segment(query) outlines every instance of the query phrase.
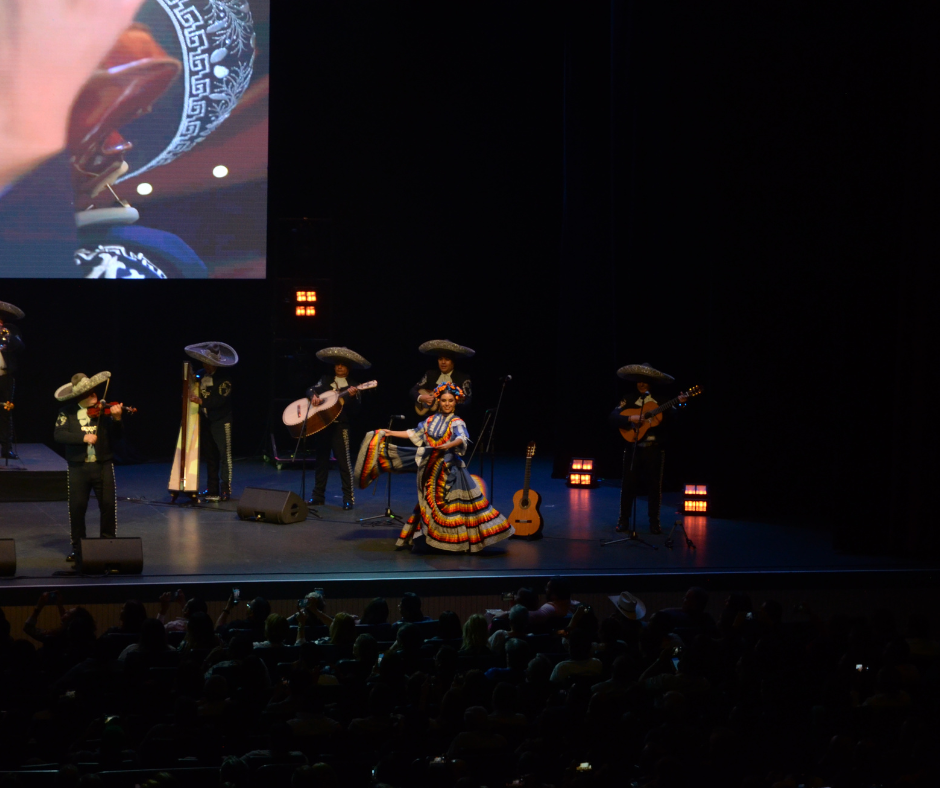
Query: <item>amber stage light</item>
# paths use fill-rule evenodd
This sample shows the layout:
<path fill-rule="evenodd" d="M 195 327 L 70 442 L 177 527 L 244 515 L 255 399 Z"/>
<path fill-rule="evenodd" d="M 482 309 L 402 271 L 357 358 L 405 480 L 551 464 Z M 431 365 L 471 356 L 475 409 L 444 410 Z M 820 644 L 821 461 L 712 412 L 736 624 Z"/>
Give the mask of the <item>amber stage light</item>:
<path fill-rule="evenodd" d="M 707 485 L 687 484 L 684 489 L 683 506 L 683 512 L 695 514 L 706 514 L 708 511 L 708 500 Z"/>
<path fill-rule="evenodd" d="M 593 469 L 594 460 L 591 458 L 573 458 L 570 463 L 569 468 L 569 472 L 566 478 L 568 487 L 585 487 L 592 488 L 597 486 L 596 478 Z"/>

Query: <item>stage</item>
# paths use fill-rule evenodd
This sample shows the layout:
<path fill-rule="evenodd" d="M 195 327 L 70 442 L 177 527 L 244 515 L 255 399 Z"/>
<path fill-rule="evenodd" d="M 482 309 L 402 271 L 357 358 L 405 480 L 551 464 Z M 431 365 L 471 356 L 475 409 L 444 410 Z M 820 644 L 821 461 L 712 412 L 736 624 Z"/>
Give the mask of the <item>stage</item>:
<path fill-rule="evenodd" d="M 427 594 L 500 593 L 557 574 L 578 576 L 578 587 L 590 591 L 622 586 L 624 575 L 646 588 L 677 589 L 694 581 L 716 587 L 858 586 L 871 582 L 920 586 L 936 576 L 937 564 L 897 558 L 839 554 L 832 549 L 830 533 L 798 524 L 776 524 L 711 518 L 686 523 L 693 550 L 677 530 L 672 549 L 665 547 L 679 495 L 665 494 L 662 536 L 649 536 L 645 499 L 640 499 L 638 533 L 649 545 L 633 541 L 604 547 L 601 540 L 615 538 L 620 488 L 611 482 L 591 490 L 566 488 L 564 481 L 550 478 L 551 460 L 535 458 L 531 486 L 543 495 L 544 538 L 536 541 L 508 539 L 477 554 L 395 550 L 398 528 L 378 521 L 362 524 L 359 520 L 385 511 L 385 477 L 380 478 L 377 490 L 357 491 L 355 510 L 343 511 L 338 472 L 331 471 L 326 505 L 319 508 L 322 517 L 287 526 L 238 520 L 235 501 L 221 504 L 172 505 L 167 493 L 168 463 L 117 467 L 118 536 L 143 539 L 144 570 L 142 575 L 99 577 L 54 577 L 70 566 L 63 560 L 70 546 L 65 501 L 0 503 L 3 536 L 15 538 L 18 558 L 17 577 L 0 581 L 0 591 L 6 604 L 31 604 L 39 587 L 81 585 L 85 595 L 102 601 L 123 598 L 125 586 L 227 586 L 248 582 L 272 598 L 294 597 L 312 585 L 329 585 L 333 597 L 391 596 L 409 588 Z M 279 470 L 258 460 L 242 460 L 235 463 L 235 494 L 249 486 L 300 492 L 301 473 L 294 469 Z M 496 507 L 507 513 L 525 472 L 522 459 L 497 459 L 494 481 Z M 415 501 L 415 476 L 393 476 L 392 511 L 409 514 Z M 88 514 L 89 536 L 97 534 L 97 508 L 93 501 Z M 215 598 L 226 593 L 218 587 L 205 592 Z M 308 495 L 314 475 L 307 471 Z"/>

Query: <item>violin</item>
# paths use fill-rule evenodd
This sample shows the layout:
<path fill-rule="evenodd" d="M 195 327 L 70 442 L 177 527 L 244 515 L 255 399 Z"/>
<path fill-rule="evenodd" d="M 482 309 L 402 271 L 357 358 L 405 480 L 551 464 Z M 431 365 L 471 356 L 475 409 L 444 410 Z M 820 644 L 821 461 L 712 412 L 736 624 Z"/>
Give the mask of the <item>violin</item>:
<path fill-rule="evenodd" d="M 117 402 L 99 402 L 87 409 L 87 414 L 90 419 L 98 418 L 102 415 L 108 415 L 111 407 L 122 404 Z M 123 405 L 123 415 L 134 414 L 137 412 L 137 408 Z"/>

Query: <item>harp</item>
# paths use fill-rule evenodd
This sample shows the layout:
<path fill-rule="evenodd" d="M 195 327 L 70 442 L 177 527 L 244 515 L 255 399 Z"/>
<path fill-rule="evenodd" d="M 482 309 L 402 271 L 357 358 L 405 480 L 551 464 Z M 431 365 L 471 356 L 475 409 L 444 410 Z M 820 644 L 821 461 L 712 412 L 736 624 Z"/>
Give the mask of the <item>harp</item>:
<path fill-rule="evenodd" d="M 198 381 L 189 362 L 184 362 L 182 376 L 182 418 L 168 486 L 173 502 L 182 492 L 193 496 L 198 492 L 199 450 L 199 405 L 191 401 L 191 397 L 199 395 Z"/>

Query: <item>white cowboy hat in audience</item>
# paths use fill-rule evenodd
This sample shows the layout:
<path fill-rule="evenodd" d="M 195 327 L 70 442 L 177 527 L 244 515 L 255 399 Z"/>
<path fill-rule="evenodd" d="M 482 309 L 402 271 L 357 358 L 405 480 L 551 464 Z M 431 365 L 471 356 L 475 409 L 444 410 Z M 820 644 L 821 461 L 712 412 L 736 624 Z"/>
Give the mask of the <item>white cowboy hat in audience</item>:
<path fill-rule="evenodd" d="M 617 596 L 612 595 L 608 597 L 620 613 L 627 618 L 633 620 L 640 620 L 644 618 L 646 613 L 646 606 L 641 600 L 627 591 L 623 591 Z"/>

